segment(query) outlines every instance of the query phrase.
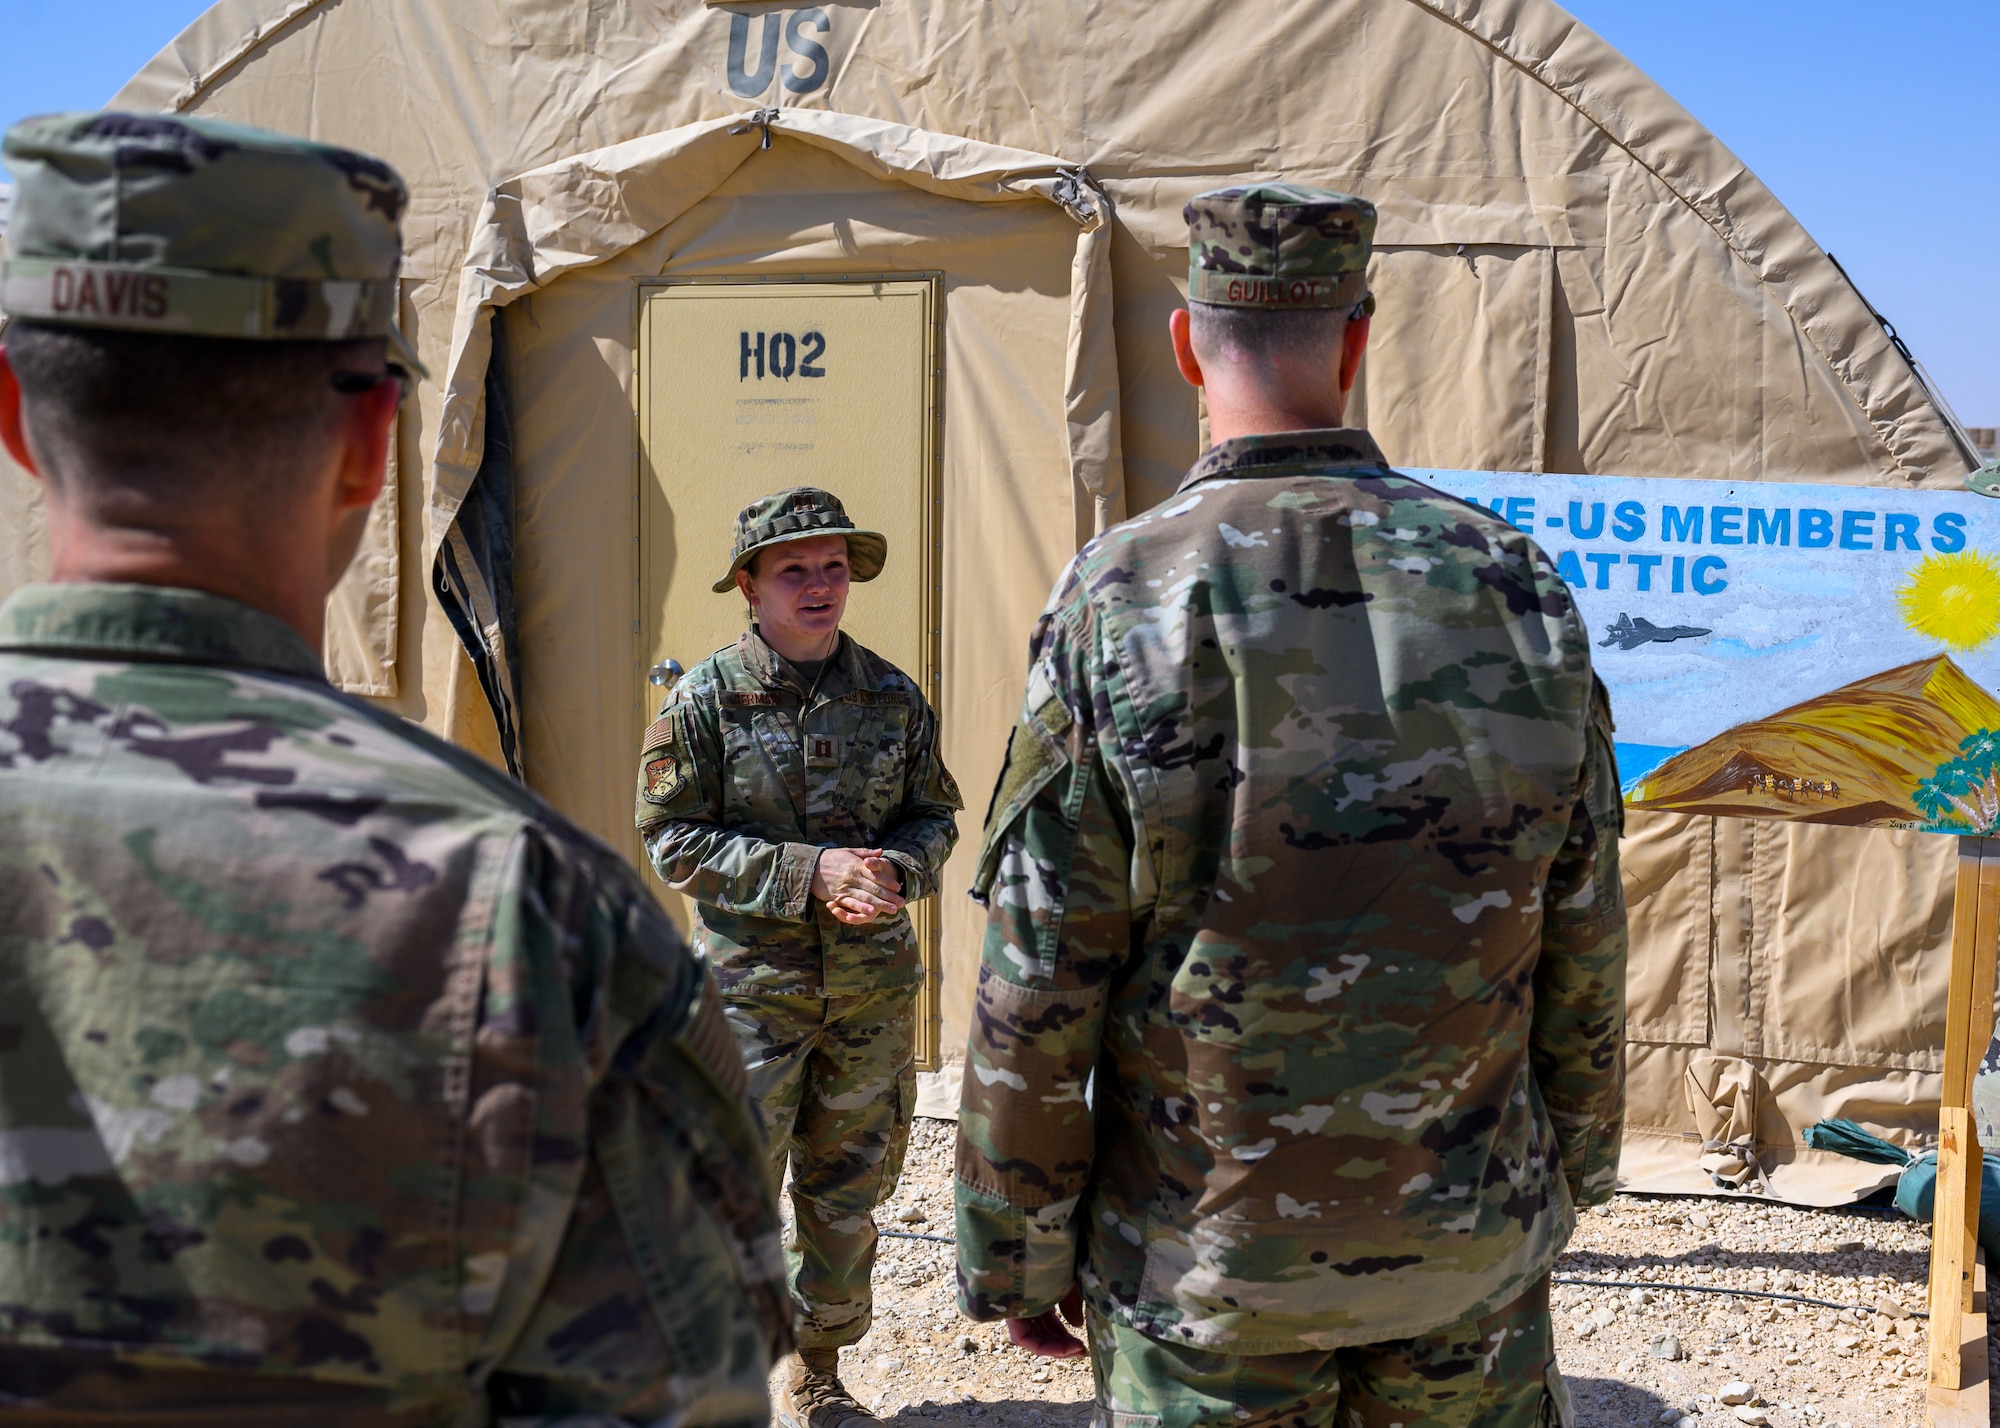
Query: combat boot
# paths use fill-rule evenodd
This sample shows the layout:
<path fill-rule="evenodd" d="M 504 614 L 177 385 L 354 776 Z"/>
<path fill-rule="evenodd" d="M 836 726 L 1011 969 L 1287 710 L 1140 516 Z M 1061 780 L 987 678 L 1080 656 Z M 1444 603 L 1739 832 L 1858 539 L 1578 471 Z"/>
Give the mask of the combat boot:
<path fill-rule="evenodd" d="M 787 1375 L 776 1405 L 776 1417 L 782 1428 L 879 1428 L 880 1420 L 862 1406 L 838 1378 L 838 1349 L 803 1350 L 789 1362 Z"/>

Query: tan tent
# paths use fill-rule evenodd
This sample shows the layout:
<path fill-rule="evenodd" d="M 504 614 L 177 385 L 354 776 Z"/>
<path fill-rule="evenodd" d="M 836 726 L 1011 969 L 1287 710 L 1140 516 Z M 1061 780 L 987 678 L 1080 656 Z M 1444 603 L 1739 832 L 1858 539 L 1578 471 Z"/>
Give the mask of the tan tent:
<path fill-rule="evenodd" d="M 1201 446 L 1200 413 L 1163 340 L 1185 278 L 1183 201 L 1227 181 L 1278 176 L 1365 193 L 1380 205 L 1376 327 L 1359 413 L 1395 461 L 1424 466 L 1950 487 L 1972 464 L 1907 362 L 1836 267 L 1751 173 L 1643 75 L 1548 0 L 1098 0 L 705 3 L 689 0 L 222 0 L 125 88 L 118 105 L 241 119 L 383 153 L 413 184 L 403 315 L 434 375 L 403 419 L 396 487 L 337 603 L 327 656 L 336 679 L 503 763 L 604 838 L 630 848 L 632 757 L 649 699 L 641 671 L 665 654 L 689 664 L 727 637 L 738 611 L 706 590 L 738 494 L 813 475 L 892 534 L 892 576 L 855 610 L 858 632 L 931 682 L 946 719 L 948 760 L 975 801 L 991 785 L 1023 675 L 1024 636 L 1062 562 L 1094 528 L 1163 499 Z M 1799 1150 L 1798 1129 L 1821 1114 L 1846 1114 L 1910 1142 L 1935 1125 L 1952 847 L 1944 838 L 1660 816 L 1633 819 L 1626 852 L 1635 922 L 1628 1179 L 1639 1187 L 1703 1189 L 1699 1136 L 1753 1134 L 1779 1194 L 1828 1201 L 1875 1182 L 1872 1170 Z M 979 928 L 961 854 L 940 909 L 942 1048 L 962 1043 Z M 26 486 L 9 474 L 0 585 L 30 577 L 43 556 Z"/>

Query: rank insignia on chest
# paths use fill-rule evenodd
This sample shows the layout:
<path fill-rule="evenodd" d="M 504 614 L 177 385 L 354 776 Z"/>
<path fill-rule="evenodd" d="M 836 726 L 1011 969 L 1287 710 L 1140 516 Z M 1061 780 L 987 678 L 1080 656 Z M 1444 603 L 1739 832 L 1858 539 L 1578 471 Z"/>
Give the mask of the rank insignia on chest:
<path fill-rule="evenodd" d="M 838 741 L 835 737 L 809 734 L 805 738 L 808 768 L 829 768 L 838 766 Z"/>
<path fill-rule="evenodd" d="M 663 803 L 669 801 L 682 787 L 686 780 L 683 762 L 671 752 L 659 752 L 645 762 L 643 774 L 645 795 L 649 800 Z"/>

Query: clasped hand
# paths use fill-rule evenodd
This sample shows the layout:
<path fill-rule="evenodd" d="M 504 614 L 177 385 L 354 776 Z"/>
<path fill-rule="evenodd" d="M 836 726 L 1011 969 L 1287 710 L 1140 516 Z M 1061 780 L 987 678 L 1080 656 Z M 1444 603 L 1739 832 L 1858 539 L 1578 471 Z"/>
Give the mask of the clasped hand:
<path fill-rule="evenodd" d="M 893 915 L 905 906 L 899 869 L 878 849 L 852 849 L 832 848 L 820 852 L 810 890 L 838 921 L 859 926 Z"/>

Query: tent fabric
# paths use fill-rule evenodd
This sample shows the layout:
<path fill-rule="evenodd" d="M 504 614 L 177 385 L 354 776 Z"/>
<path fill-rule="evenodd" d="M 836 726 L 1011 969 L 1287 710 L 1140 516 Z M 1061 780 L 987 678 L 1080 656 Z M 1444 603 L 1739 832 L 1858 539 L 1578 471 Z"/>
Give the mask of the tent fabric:
<path fill-rule="evenodd" d="M 1371 280 L 1381 301 L 1355 414 L 1407 466 L 1954 487 L 1972 463 L 1860 295 L 1754 174 L 1646 77 L 1550 0 L 1089 0 L 966 6 L 939 0 L 826 0 L 804 50 L 781 40 L 798 6 L 655 0 L 224 0 L 150 63 L 116 102 L 262 123 L 384 154 L 411 182 L 403 321 L 434 372 L 401 423 L 399 522 L 368 537 L 397 593 L 336 638 L 394 653 L 394 708 L 499 761 L 506 739 L 433 589 L 433 563 L 480 471 L 485 370 L 478 311 L 500 307 L 512 400 L 519 711 L 511 727 L 528 781 L 594 831 L 629 845 L 631 681 L 634 282 L 665 273 L 791 273 L 924 263 L 947 272 L 944 711 L 948 760 L 971 791 L 998 761 L 989 744 L 1020 698 L 1022 639 L 1056 569 L 1086 532 L 1164 499 L 1196 454 L 1202 416 L 1162 339 L 1186 272 L 1179 206 L 1203 187 L 1280 177 L 1368 194 L 1382 210 Z M 1869 1167 L 1799 1145 L 1802 1127 L 1838 1115 L 1911 1147 L 1934 1134 L 1953 859 L 1944 837 L 1634 814 L 1625 847 L 1634 927 L 1629 1184 L 1713 1192 L 1687 1082 L 1698 1055 L 1740 1066 L 1730 1107 L 1779 1196 L 1828 1203 L 1872 1186 Z M 954 867 L 944 907 L 947 1044 L 962 1036 L 977 932 Z M 0 537 L 0 582 L 24 579 L 44 556 L 30 509 Z M 1083 171 L 1108 199 L 1109 220 L 1084 230 L 1052 200 Z M 774 106 L 773 147 L 733 127 Z"/>
<path fill-rule="evenodd" d="M 1079 224 L 1065 393 L 1073 473 L 1093 515 L 1092 530 L 1123 517 L 1114 339 L 1104 197 L 1085 176 L 1068 175 L 1054 158 L 834 113 L 759 111 L 652 135 L 541 168 L 500 184 L 486 201 L 464 266 L 431 493 L 432 536 L 441 541 L 475 477 L 482 448 L 485 365 L 492 331 L 484 316 L 572 271 L 620 253 L 665 227 L 722 183 L 774 127 L 847 160 L 867 173 L 961 201 L 1002 202 L 1040 196 L 1070 212 Z"/>

